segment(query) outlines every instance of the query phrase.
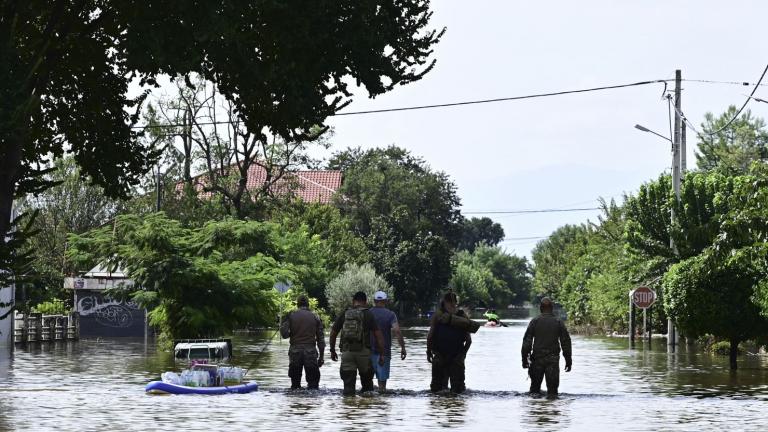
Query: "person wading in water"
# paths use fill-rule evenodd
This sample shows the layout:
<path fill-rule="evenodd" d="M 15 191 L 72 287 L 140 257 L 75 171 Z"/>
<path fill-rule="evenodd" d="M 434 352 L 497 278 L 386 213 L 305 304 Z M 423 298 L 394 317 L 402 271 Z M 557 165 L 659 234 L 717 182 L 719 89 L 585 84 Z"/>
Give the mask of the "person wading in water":
<path fill-rule="evenodd" d="M 324 351 L 325 347 L 323 323 L 319 317 L 309 309 L 309 302 L 307 297 L 303 295 L 297 298 L 296 304 L 298 309 L 290 313 L 282 322 L 280 328 L 280 334 L 283 339 L 290 337 L 289 358 L 289 365 L 288 374 L 291 379 L 291 389 L 297 389 L 301 388 L 302 368 L 306 372 L 307 389 L 318 389 L 320 377 L 320 368 L 324 362 Z"/>
<path fill-rule="evenodd" d="M 540 393 L 542 380 L 546 376 L 547 397 L 557 397 L 559 384 L 559 355 L 562 347 L 563 356 L 565 360 L 565 371 L 570 373 L 572 366 L 572 360 L 571 339 L 565 324 L 553 314 L 554 305 L 550 298 L 545 297 L 541 300 L 540 309 L 541 315 L 531 320 L 524 335 L 522 349 L 522 367 L 529 369 L 529 375 L 531 379 L 530 393 Z"/>

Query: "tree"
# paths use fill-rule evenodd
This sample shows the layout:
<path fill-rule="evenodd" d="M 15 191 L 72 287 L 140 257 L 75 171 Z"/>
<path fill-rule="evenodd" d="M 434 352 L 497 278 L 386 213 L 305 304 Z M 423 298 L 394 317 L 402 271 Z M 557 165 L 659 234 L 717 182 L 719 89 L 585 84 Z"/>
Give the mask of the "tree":
<path fill-rule="evenodd" d="M 504 231 L 501 225 L 492 221 L 491 219 L 486 217 L 478 218 L 474 217 L 470 219 L 463 219 L 461 223 L 462 227 L 461 239 L 458 248 L 460 250 L 467 250 L 472 252 L 479 243 L 485 244 L 491 246 L 495 246 L 504 239 Z"/>
<path fill-rule="evenodd" d="M 172 96 L 160 100 L 154 109 L 149 110 L 150 124 L 160 129 L 166 141 L 168 152 L 176 155 L 177 163 L 183 168 L 174 195 L 191 195 L 204 201 L 217 200 L 229 215 L 242 219 L 248 217 L 259 220 L 263 219 L 271 200 L 289 198 L 297 187 L 295 178 L 290 174 L 300 168 L 315 166 L 319 163 L 311 158 L 308 153 L 311 144 L 329 148 L 327 128 L 310 128 L 303 140 L 288 142 L 275 136 L 253 133 L 238 117 L 235 104 L 223 98 L 214 86 L 196 77 L 193 81 L 193 89 L 177 81 Z M 193 177 L 193 171 L 199 174 Z"/>
<path fill-rule="evenodd" d="M 35 232 L 24 246 L 23 251 L 32 257 L 31 267 L 24 276 L 24 283 L 33 283 L 34 289 L 31 293 L 28 289 L 24 300 L 35 304 L 51 300 L 56 297 L 65 298 L 69 295 L 63 291 L 64 276 L 75 274 L 75 269 L 72 263 L 66 259 L 67 237 L 70 233 L 82 234 L 105 223 L 121 209 L 121 202 L 105 197 L 101 187 L 89 185 L 87 179 L 82 178 L 80 170 L 72 157 L 56 160 L 54 164 L 55 170 L 46 175 L 46 181 L 56 185 L 35 196 L 29 196 L 19 201 L 19 210 L 32 218 L 27 232 Z"/>
<path fill-rule="evenodd" d="M 387 293 L 389 298 L 394 295 L 392 288 L 385 279 L 378 275 L 373 267 L 369 264 L 357 265 L 359 264 L 348 264 L 344 271 L 329 282 L 325 291 L 325 295 L 328 300 L 330 309 L 332 313 L 338 316 L 351 306 L 352 298 L 355 293 L 359 291 L 365 292 L 369 299 L 373 298 L 373 294 L 377 291 L 383 291 Z"/>
<path fill-rule="evenodd" d="M 490 299 L 489 289 L 500 282 L 493 275 L 490 270 L 473 262 L 466 252 L 460 252 L 457 258 L 457 263 L 451 281 L 451 285 L 457 294 L 462 305 L 473 307 L 479 305 L 488 306 Z"/>
<path fill-rule="evenodd" d="M 753 161 L 768 161 L 768 130 L 763 119 L 753 116 L 749 110 L 746 111 L 730 125 L 727 129 L 720 131 L 737 113 L 737 107 L 731 105 L 725 112 L 716 118 L 712 113 L 707 113 L 702 125 L 703 136 L 699 137 L 698 148 L 696 155 L 698 169 L 705 171 L 717 170 L 728 175 L 736 175 L 748 172 L 750 165 Z"/>
<path fill-rule="evenodd" d="M 22 4 L 4 2 L 0 8 L 0 76 L 0 214 L 0 239 L 5 250 L 13 198 L 51 186 L 39 176 L 47 171 L 47 161 L 71 153 L 85 174 L 112 196 L 124 196 L 140 175 L 148 171 L 156 154 L 153 140 L 141 140 L 143 133 L 135 127 L 146 92 L 134 98 L 128 96 L 128 85 L 136 80 L 141 86 L 156 86 L 160 75 L 182 80 L 191 88 L 190 74 L 196 74 L 213 85 L 233 105 L 239 118 L 253 135 L 278 137 L 289 143 L 308 140 L 310 131 L 350 103 L 350 78 L 374 97 L 423 77 L 435 64 L 427 59 L 444 32 L 427 30 L 431 14 L 428 0 L 405 0 L 396 2 L 377 0 L 319 2 L 304 0 L 281 2 L 246 1 L 232 2 L 100 0 L 74 3 L 33 0 Z M 2 249 L 0 258 L 10 255 Z"/>
<path fill-rule="evenodd" d="M 583 254 L 587 244 L 588 227 L 584 225 L 564 225 L 556 230 L 547 238 L 539 242 L 532 251 L 532 256 L 534 263 L 534 272 L 535 276 L 533 285 L 535 292 L 552 296 L 557 300 L 568 274 L 579 257 Z"/>
<path fill-rule="evenodd" d="M 136 285 L 127 292 L 117 290 L 112 294 L 128 296 L 148 310 L 151 323 L 159 328 L 164 338 L 220 336 L 239 326 L 264 325 L 272 322 L 277 312 L 277 292 L 273 288 L 276 282 L 292 281 L 295 290 L 303 291 L 307 286 L 323 283 L 327 280 L 318 239 L 304 230 L 288 231 L 273 223 L 248 222 L 229 220 L 208 223 L 201 228 L 185 228 L 177 221 L 171 220 L 160 212 L 145 216 L 121 215 L 111 224 L 82 235 L 71 235 L 69 258 L 86 267 L 101 261 L 112 267 L 123 267 Z"/>
<path fill-rule="evenodd" d="M 525 301 L 529 299 L 532 286 L 532 270 L 526 258 L 507 254 L 501 248 L 480 244 L 472 254 L 464 255 L 460 251 L 459 256 L 466 256 L 477 266 L 488 270 L 497 283 L 487 285 L 490 305 L 505 307 L 511 304 L 521 305 Z"/>
<path fill-rule="evenodd" d="M 664 305 L 669 314 L 686 334 L 697 336 L 708 334 L 724 338 L 730 342 L 730 369 L 737 369 L 738 343 L 751 338 L 764 336 L 768 328 L 768 320 L 761 316 L 759 307 L 753 302 L 756 273 L 752 264 L 747 261 L 722 257 L 711 251 L 684 260 L 672 266 L 663 281 L 665 292 Z"/>
<path fill-rule="evenodd" d="M 364 238 L 371 262 L 377 270 L 394 288 L 403 313 L 406 303 L 411 312 L 418 308 L 426 309 L 433 305 L 439 291 L 447 285 L 452 273 L 451 262 L 452 250 L 458 243 L 461 234 L 459 204 L 456 188 L 445 173 L 433 172 L 423 160 L 413 156 L 406 150 L 393 146 L 388 148 L 367 150 L 352 149 L 336 154 L 329 164 L 329 169 L 339 169 L 345 172 L 344 183 L 338 193 L 336 204 L 351 221 L 354 232 Z"/>

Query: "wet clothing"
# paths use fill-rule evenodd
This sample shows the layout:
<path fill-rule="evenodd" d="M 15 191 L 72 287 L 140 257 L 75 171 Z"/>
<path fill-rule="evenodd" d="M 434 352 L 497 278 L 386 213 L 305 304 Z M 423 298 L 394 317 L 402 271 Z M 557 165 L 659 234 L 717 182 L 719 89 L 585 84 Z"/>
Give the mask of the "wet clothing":
<path fill-rule="evenodd" d="M 551 313 L 543 313 L 530 321 L 525 333 L 521 352 L 524 362 L 530 357 L 529 375 L 531 379 L 531 392 L 540 392 L 541 388 L 542 377 L 546 377 L 547 389 L 548 394 L 553 395 L 558 394 L 559 378 L 559 356 L 561 348 L 568 367 L 572 362 L 571 339 L 565 324 Z"/>
<path fill-rule="evenodd" d="M 383 307 L 374 307 L 369 310 L 374 317 L 378 327 L 382 333 L 384 340 L 384 352 L 387 357 L 391 357 L 392 337 L 392 327 L 399 322 L 395 313 L 388 309 Z M 371 335 L 370 345 L 374 353 L 377 353 L 375 341 L 373 339 L 373 335 Z"/>
<path fill-rule="evenodd" d="M 439 308 L 432 316 L 431 323 L 441 323 L 472 333 L 476 333 L 481 325 L 468 317 L 461 310 L 454 314 L 447 312 Z"/>
<path fill-rule="evenodd" d="M 439 353 L 435 353 L 432 360 L 432 380 L 430 386 L 431 392 L 437 392 L 448 389 L 450 384 L 450 391 L 454 393 L 461 393 L 466 390 L 465 381 L 465 354 L 459 355 L 452 358 L 445 357 Z"/>
<path fill-rule="evenodd" d="M 319 360 L 319 354 L 324 352 L 325 347 L 323 323 L 317 315 L 304 306 L 288 314 L 281 324 L 280 331 L 282 338 L 290 338 L 289 357 L 289 367 L 288 374 L 291 379 L 291 388 L 300 388 L 303 369 L 306 375 L 307 388 L 314 389 L 318 388 L 320 379 Z"/>
<path fill-rule="evenodd" d="M 468 328 L 474 328 L 466 323 L 470 320 L 460 311 L 454 315 L 443 311 L 442 313 L 436 313 L 433 318 L 427 340 L 427 350 L 432 353 L 432 381 L 430 385 L 431 391 L 436 392 L 450 388 L 451 392 L 460 393 L 466 389 L 465 382 L 465 357 L 471 343 L 471 337 Z"/>
<path fill-rule="evenodd" d="M 380 381 L 388 381 L 390 374 L 391 356 L 384 356 L 384 364 L 382 365 L 379 364 L 379 358 L 382 354 L 372 353 L 371 356 L 371 361 L 375 376 Z"/>
<path fill-rule="evenodd" d="M 345 336 L 342 331 L 349 311 L 353 309 L 348 309 L 345 313 L 340 315 L 334 323 L 332 329 L 335 333 L 341 336 L 341 342 L 340 346 L 341 354 L 340 376 L 344 384 L 344 395 L 354 395 L 357 375 L 359 373 L 361 383 L 362 387 L 362 391 L 373 391 L 373 379 L 374 373 L 371 361 L 371 338 L 374 331 L 379 329 L 373 314 L 366 308 L 355 307 L 362 312 L 362 328 L 361 343 L 354 346 L 352 346 L 344 342 Z"/>

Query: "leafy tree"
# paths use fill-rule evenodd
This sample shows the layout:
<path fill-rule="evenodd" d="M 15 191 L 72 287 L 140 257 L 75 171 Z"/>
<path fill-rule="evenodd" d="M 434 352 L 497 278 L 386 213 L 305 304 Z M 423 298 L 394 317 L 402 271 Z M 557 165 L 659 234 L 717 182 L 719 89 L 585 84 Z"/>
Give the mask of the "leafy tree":
<path fill-rule="evenodd" d="M 472 307 L 479 305 L 487 306 L 490 301 L 490 288 L 501 282 L 494 277 L 490 270 L 473 262 L 466 252 L 460 252 L 452 279 L 451 280 L 451 285 L 459 297 L 461 304 Z"/>
<path fill-rule="evenodd" d="M 67 237 L 70 233 L 80 234 L 104 224 L 120 210 L 122 204 L 118 201 L 105 197 L 103 189 L 97 186 L 89 185 L 87 179 L 83 179 L 79 168 L 72 157 L 55 160 L 55 170 L 45 176 L 45 181 L 56 185 L 34 196 L 30 195 L 19 201 L 19 211 L 28 215 L 31 220 L 27 231 L 35 234 L 29 238 L 23 250 L 32 257 L 31 266 L 24 277 L 24 283 L 33 283 L 33 289 L 26 289 L 26 300 L 33 304 L 51 300 L 56 297 L 65 298 L 70 294 L 64 292 L 63 285 L 64 277 L 76 273 L 72 263 L 66 259 Z"/>
<path fill-rule="evenodd" d="M 46 172 L 48 159 L 72 154 L 87 176 L 109 195 L 125 195 L 155 159 L 154 139 L 141 140 L 143 133 L 132 127 L 140 121 L 139 110 L 148 93 L 133 98 L 128 95 L 128 85 L 135 80 L 142 86 L 156 86 L 160 75 L 182 80 L 191 88 L 191 73 L 213 84 L 232 106 L 250 133 L 278 137 L 287 142 L 305 141 L 314 126 L 324 127 L 324 120 L 349 104 L 349 79 L 366 88 L 371 98 L 421 78 L 435 65 L 428 60 L 443 31 L 429 31 L 429 0 L 380 1 L 368 0 L 317 2 L 308 0 L 219 2 L 141 0 L 76 2 L 32 0 L 24 3 L 4 2 L 0 7 L 0 64 L 8 66 L 0 70 L 0 205 L 0 259 L 9 257 L 4 233 L 9 231 L 12 199 L 51 186 L 39 176 Z"/>
<path fill-rule="evenodd" d="M 338 208 L 331 205 L 319 203 L 308 203 L 301 201 L 296 201 L 290 206 L 283 207 L 272 214 L 272 219 L 280 223 L 288 229 L 298 229 L 302 226 L 306 226 L 310 234 L 317 235 L 323 239 L 328 248 L 323 255 L 330 271 L 337 272 L 342 272 L 348 263 L 363 264 L 369 261 L 366 246 L 363 240 L 352 231 L 351 221 L 343 216 Z"/>
<path fill-rule="evenodd" d="M 495 282 L 488 285 L 488 301 L 490 306 L 494 305 L 504 307 L 510 304 L 520 305 L 530 297 L 532 285 L 532 270 L 526 258 L 507 254 L 501 248 L 480 244 L 471 255 L 462 251 L 458 255 L 458 262 L 471 261 L 475 266 L 486 269 L 490 272 Z"/>
<path fill-rule="evenodd" d="M 458 244 L 461 232 L 460 225 L 459 200 L 455 187 L 446 174 L 432 171 L 422 159 L 413 156 L 406 150 L 393 146 L 388 148 L 367 150 L 351 149 L 337 154 L 329 163 L 330 169 L 341 169 L 345 174 L 345 180 L 335 203 L 352 222 L 353 230 L 365 240 L 372 265 L 394 287 L 402 312 L 407 308 L 411 311 L 429 308 L 434 302 L 439 291 L 447 285 L 452 273 L 451 263 L 452 249 Z"/>
<path fill-rule="evenodd" d="M 460 250 L 466 250 L 473 252 L 476 246 L 480 243 L 495 247 L 504 237 L 504 231 L 501 225 L 492 221 L 491 219 L 486 217 L 478 218 L 474 217 L 468 220 L 462 219 L 462 230 L 461 239 L 458 248 Z"/>
<path fill-rule="evenodd" d="M 536 293 L 549 295 L 557 300 L 568 275 L 577 260 L 584 252 L 588 239 L 589 228 L 584 225 L 564 225 L 556 230 L 547 238 L 539 242 L 532 251 L 535 276 L 533 286 Z"/>
<path fill-rule="evenodd" d="M 158 327 L 165 338 L 219 336 L 239 326 L 262 325 L 272 322 L 277 312 L 277 292 L 272 288 L 277 281 L 292 281 L 298 291 L 323 279 L 324 272 L 319 240 L 303 230 L 288 232 L 275 223 L 246 222 L 229 220 L 208 223 L 201 228 L 185 228 L 178 222 L 165 217 L 161 212 L 145 216 L 125 215 L 117 217 L 114 223 L 82 235 L 71 235 L 70 259 L 87 266 L 98 261 L 107 262 L 112 266 L 124 268 L 137 285 L 126 293 L 141 305 L 151 309 L 149 316 L 152 324 Z"/>
<path fill-rule="evenodd" d="M 383 291 L 387 293 L 389 297 L 393 297 L 394 293 L 392 288 L 386 280 L 377 274 L 374 268 L 369 264 L 357 265 L 359 264 L 348 264 L 344 271 L 329 282 L 325 291 L 326 298 L 328 299 L 330 309 L 333 314 L 337 316 L 351 306 L 351 300 L 354 294 L 359 291 L 365 292 L 369 299 L 373 299 L 373 294 L 377 291 Z"/>
<path fill-rule="evenodd" d="M 768 320 L 761 316 L 759 307 L 752 300 L 755 293 L 754 287 L 755 275 L 754 267 L 751 263 L 741 260 L 718 257 L 710 251 L 684 260 L 672 266 L 663 281 L 666 292 L 664 303 L 665 308 L 682 330 L 693 336 L 708 334 L 724 338 L 730 342 L 730 368 L 737 369 L 738 343 L 751 338 L 764 336 L 768 328 Z"/>
<path fill-rule="evenodd" d="M 735 116 L 738 110 L 736 106 L 730 106 L 725 112 L 716 118 L 712 113 L 705 114 L 705 120 L 702 124 L 703 136 L 699 138 L 698 147 L 696 154 L 697 165 L 700 170 L 707 171 L 717 170 L 729 175 L 743 174 L 748 172 L 750 166 L 753 161 L 768 161 L 768 130 L 763 119 L 753 116 L 748 109 L 726 129 L 712 135 L 712 133 L 720 130 Z"/>

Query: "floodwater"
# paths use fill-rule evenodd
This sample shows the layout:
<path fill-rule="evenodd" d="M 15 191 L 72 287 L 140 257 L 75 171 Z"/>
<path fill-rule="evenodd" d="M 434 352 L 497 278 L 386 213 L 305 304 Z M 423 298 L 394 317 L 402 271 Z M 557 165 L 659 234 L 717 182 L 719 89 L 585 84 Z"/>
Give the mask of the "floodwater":
<path fill-rule="evenodd" d="M 574 371 L 561 374 L 561 397 L 555 401 L 526 395 L 529 382 L 520 364 L 520 345 L 526 321 L 514 321 L 509 328 L 480 328 L 466 360 L 468 393 L 458 396 L 429 394 L 430 366 L 424 359 L 426 328 L 409 328 L 405 333 L 409 355 L 405 362 L 393 358 L 390 386 L 394 394 L 342 397 L 337 363 L 326 360 L 319 392 L 287 391 L 287 343 L 275 339 L 268 345 L 272 332 L 234 338 L 236 366 L 254 367 L 250 375 L 262 385 L 258 392 L 244 395 L 202 396 L 152 396 L 144 393 L 144 385 L 165 370 L 179 370 L 170 353 L 160 352 L 138 340 L 87 340 L 18 350 L 0 359 L 0 430 L 308 430 L 390 430 L 407 431 L 451 427 L 461 430 L 697 430 L 764 430 L 768 421 L 768 359 L 756 356 L 741 357 L 737 374 L 728 371 L 727 358 L 683 351 L 668 355 L 663 340 L 655 340 L 653 349 L 627 350 L 627 340 L 574 336 Z"/>

